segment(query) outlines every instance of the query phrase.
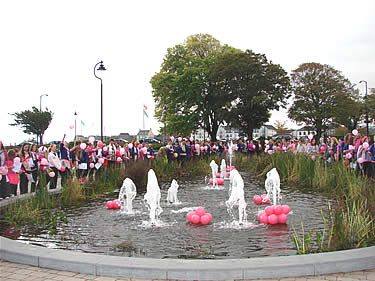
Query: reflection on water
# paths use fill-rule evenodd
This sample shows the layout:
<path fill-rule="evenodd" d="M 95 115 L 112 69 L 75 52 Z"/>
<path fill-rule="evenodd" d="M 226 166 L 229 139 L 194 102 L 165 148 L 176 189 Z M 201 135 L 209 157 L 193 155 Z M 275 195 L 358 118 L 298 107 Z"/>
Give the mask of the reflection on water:
<path fill-rule="evenodd" d="M 130 215 L 124 214 L 117 210 L 107 210 L 105 202 L 117 198 L 118 194 L 113 194 L 107 198 L 91 201 L 80 207 L 73 207 L 65 210 L 68 222 L 58 226 L 56 234 L 50 235 L 47 230 L 41 229 L 35 226 L 18 230 L 13 227 L 0 228 L 1 235 L 27 243 L 53 248 L 76 250 L 85 252 L 127 256 L 143 256 L 155 258 L 196 258 L 211 259 L 244 258 L 268 256 L 295 255 L 296 251 L 290 235 L 294 225 L 298 230 L 302 217 L 306 229 L 313 230 L 323 229 L 324 225 L 321 218 L 320 209 L 326 209 L 327 199 L 320 195 L 295 191 L 288 191 L 282 186 L 282 204 L 288 204 L 293 211 L 288 215 L 288 223 L 283 225 L 262 225 L 257 220 L 257 214 L 266 207 L 253 204 L 252 199 L 254 195 L 264 193 L 264 185 L 243 174 L 245 186 L 245 199 L 247 203 L 247 212 L 248 222 L 243 224 L 233 221 L 227 212 L 225 202 L 228 198 L 228 181 L 221 190 L 207 190 L 204 179 L 193 181 L 179 182 L 178 199 L 182 203 L 178 205 L 166 203 L 168 184 L 161 186 L 161 205 L 163 212 L 160 217 L 160 221 L 155 225 L 150 224 L 147 207 L 142 203 L 143 195 L 137 195 L 133 202 L 134 214 Z M 188 211 L 198 206 L 204 206 L 207 212 L 213 215 L 212 223 L 205 225 L 196 225 L 188 223 L 185 217 Z"/>

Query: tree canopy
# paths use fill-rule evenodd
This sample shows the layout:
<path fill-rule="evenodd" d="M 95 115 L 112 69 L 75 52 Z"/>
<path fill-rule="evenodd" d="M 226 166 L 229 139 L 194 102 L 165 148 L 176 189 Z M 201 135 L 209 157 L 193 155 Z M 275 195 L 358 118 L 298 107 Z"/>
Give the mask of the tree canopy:
<path fill-rule="evenodd" d="M 47 109 L 44 111 L 40 111 L 35 106 L 30 110 L 25 110 L 20 112 L 16 112 L 10 115 L 14 116 L 14 123 L 8 125 L 14 126 L 18 126 L 22 128 L 24 133 L 28 134 L 32 134 L 36 135 L 39 139 L 41 144 L 42 142 L 44 133 L 49 126 L 52 120 L 53 113 Z"/>
<path fill-rule="evenodd" d="M 303 122 L 307 125 L 313 125 L 317 130 L 317 137 L 319 138 L 321 134 L 333 120 L 337 114 L 337 110 L 343 105 L 343 101 L 348 99 L 352 87 L 349 81 L 339 71 L 328 65 L 324 65 L 317 63 L 303 63 L 296 69 L 292 71 L 291 77 L 294 95 L 293 105 L 289 108 L 288 117 L 299 122 Z"/>
<path fill-rule="evenodd" d="M 153 89 L 153 95 L 156 105 L 155 117 L 165 125 L 165 133 L 188 134 L 199 128 L 205 129 L 209 134 L 212 140 L 216 140 L 216 135 L 220 124 L 228 123 L 238 128 L 246 135 L 251 135 L 253 129 L 259 127 L 270 118 L 270 111 L 284 105 L 289 95 L 289 79 L 286 72 L 279 66 L 268 61 L 265 55 L 256 54 L 249 50 L 245 52 L 225 45 L 221 45 L 219 41 L 207 34 L 199 34 L 188 37 L 184 43 L 168 49 L 160 71 L 152 77 L 151 82 Z"/>

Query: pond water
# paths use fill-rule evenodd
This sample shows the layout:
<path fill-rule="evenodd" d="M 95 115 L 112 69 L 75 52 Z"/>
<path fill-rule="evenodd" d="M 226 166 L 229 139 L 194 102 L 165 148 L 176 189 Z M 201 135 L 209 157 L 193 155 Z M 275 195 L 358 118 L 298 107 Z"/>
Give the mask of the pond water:
<path fill-rule="evenodd" d="M 56 234 L 50 234 L 48 230 L 42 230 L 37 227 L 26 227 L 20 230 L 12 228 L 0 228 L 0 234 L 27 243 L 51 248 L 71 250 L 111 255 L 158 258 L 197 258 L 212 259 L 245 258 L 268 256 L 296 255 L 296 251 L 291 236 L 294 228 L 300 230 L 301 217 L 306 230 L 319 230 L 324 228 L 321 216 L 321 208 L 326 209 L 328 199 L 321 195 L 309 192 L 289 191 L 281 184 L 282 198 L 280 203 L 289 205 L 291 209 L 287 224 L 265 225 L 258 222 L 256 215 L 268 205 L 259 206 L 255 205 L 252 199 L 254 195 L 265 193 L 264 182 L 260 182 L 246 174 L 241 173 L 245 184 L 245 197 L 247 204 L 247 211 L 248 223 L 242 226 L 232 220 L 227 211 L 225 203 L 229 196 L 228 192 L 229 182 L 219 189 L 210 189 L 202 178 L 190 181 L 179 182 L 178 197 L 180 204 L 170 204 L 166 202 L 168 188 L 170 184 L 161 185 L 162 192 L 161 206 L 163 210 L 160 216 L 161 223 L 154 227 L 149 223 L 148 210 L 143 201 L 143 195 L 137 195 L 133 202 L 134 215 L 123 214 L 118 210 L 107 209 L 105 201 L 117 199 L 118 191 L 104 199 L 91 200 L 78 207 L 69 208 L 64 210 L 67 221 L 58 225 Z M 188 211 L 201 205 L 214 216 L 211 223 L 207 225 L 195 225 L 188 223 L 185 217 Z M 238 212 L 236 207 L 235 212 L 238 220 Z"/>

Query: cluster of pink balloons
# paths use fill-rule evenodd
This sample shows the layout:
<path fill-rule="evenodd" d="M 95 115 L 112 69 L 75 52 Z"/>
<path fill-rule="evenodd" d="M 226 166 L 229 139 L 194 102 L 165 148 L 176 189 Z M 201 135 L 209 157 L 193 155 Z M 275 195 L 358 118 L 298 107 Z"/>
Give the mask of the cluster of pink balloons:
<path fill-rule="evenodd" d="M 108 208 L 109 209 L 120 209 L 121 207 L 121 201 L 117 199 L 113 201 L 108 201 L 106 204 L 106 205 Z"/>
<path fill-rule="evenodd" d="M 235 170 L 236 169 L 235 166 L 230 166 L 232 167 L 227 167 L 226 170 L 226 172 L 230 172 L 231 170 Z"/>
<path fill-rule="evenodd" d="M 260 212 L 258 215 L 258 220 L 263 223 L 266 224 L 275 224 L 279 223 L 283 224 L 287 222 L 288 218 L 287 215 L 290 211 L 290 207 L 287 205 L 273 205 L 275 206 L 270 206 L 266 207 L 264 212 Z"/>
<path fill-rule="evenodd" d="M 210 213 L 206 213 L 204 208 L 203 207 L 199 207 L 194 211 L 190 211 L 186 216 L 187 220 L 191 223 L 196 224 L 200 224 L 198 223 L 204 224 L 204 225 L 209 223 L 212 219 L 212 215 Z"/>
<path fill-rule="evenodd" d="M 216 176 L 216 178 L 221 178 L 221 173 L 217 173 Z M 230 176 L 226 173 L 224 175 L 224 177 L 228 178 L 226 177 Z"/>
<path fill-rule="evenodd" d="M 216 180 L 215 178 L 215 183 L 218 185 L 224 185 L 224 179 L 218 178 Z M 211 178 L 209 182 L 212 186 L 213 184 L 213 179 Z"/>
<path fill-rule="evenodd" d="M 257 204 L 268 204 L 270 203 L 270 199 L 268 197 L 267 200 L 262 200 L 266 198 L 267 194 L 263 194 L 262 196 L 256 195 L 253 197 L 254 202 Z"/>

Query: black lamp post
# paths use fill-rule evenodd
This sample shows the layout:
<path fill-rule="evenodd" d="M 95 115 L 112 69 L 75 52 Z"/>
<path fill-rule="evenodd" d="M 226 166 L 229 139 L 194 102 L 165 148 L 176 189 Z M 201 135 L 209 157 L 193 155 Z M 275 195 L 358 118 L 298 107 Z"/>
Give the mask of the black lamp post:
<path fill-rule="evenodd" d="M 365 106 L 366 122 L 366 133 L 368 137 L 369 135 L 368 118 L 367 99 L 368 97 L 368 92 L 367 81 L 363 80 L 362 80 L 358 83 L 360 83 L 364 82 L 365 84 Z"/>
<path fill-rule="evenodd" d="M 103 141 L 103 87 L 102 78 L 98 77 L 96 74 L 96 70 L 101 71 L 107 70 L 106 69 L 103 64 L 103 61 L 99 61 L 94 67 L 94 76 L 98 79 L 100 80 L 101 84 L 101 141 Z M 97 69 L 96 67 L 99 65 L 99 66 Z"/>
<path fill-rule="evenodd" d="M 44 96 L 48 96 L 48 94 L 44 94 L 40 95 L 40 113 L 42 110 L 42 97 Z"/>
<path fill-rule="evenodd" d="M 75 119 L 75 123 L 74 128 L 75 128 L 75 132 L 74 143 L 76 140 L 76 122 L 78 115 L 76 111 L 74 114 Z"/>

